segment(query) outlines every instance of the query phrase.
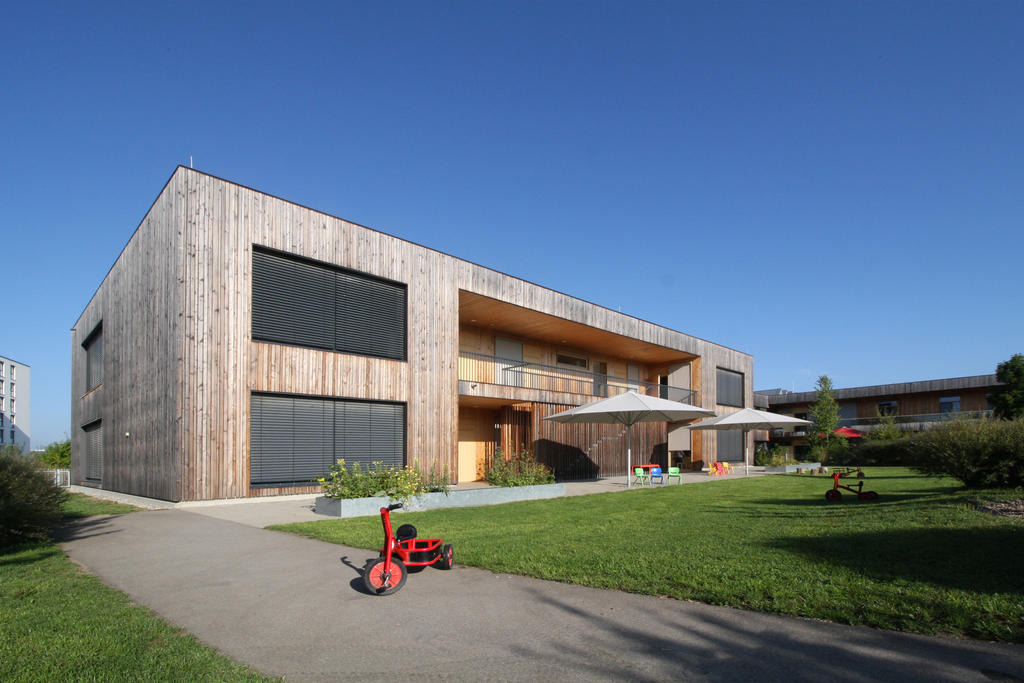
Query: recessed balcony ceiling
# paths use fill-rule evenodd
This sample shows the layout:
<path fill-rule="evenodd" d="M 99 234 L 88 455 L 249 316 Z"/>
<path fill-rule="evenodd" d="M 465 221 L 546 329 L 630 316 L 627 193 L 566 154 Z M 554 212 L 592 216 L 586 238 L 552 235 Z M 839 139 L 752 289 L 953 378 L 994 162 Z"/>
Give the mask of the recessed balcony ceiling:
<path fill-rule="evenodd" d="M 632 360 L 645 364 L 685 363 L 697 357 L 686 352 L 646 342 L 576 322 L 465 291 L 459 291 L 459 317 L 460 323 L 508 335 L 515 338 L 537 340 L 554 345 L 595 352 Z"/>

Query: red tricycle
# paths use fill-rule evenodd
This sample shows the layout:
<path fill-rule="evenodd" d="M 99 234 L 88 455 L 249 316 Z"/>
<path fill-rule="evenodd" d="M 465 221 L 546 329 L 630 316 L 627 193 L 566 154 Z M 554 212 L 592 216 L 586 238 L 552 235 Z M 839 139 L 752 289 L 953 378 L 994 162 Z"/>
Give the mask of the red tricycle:
<path fill-rule="evenodd" d="M 435 565 L 442 569 L 451 569 L 453 565 L 453 549 L 451 544 L 443 544 L 442 539 L 417 539 L 417 530 L 412 524 L 403 524 L 393 534 L 390 519 L 390 511 L 402 508 L 403 503 L 396 503 L 379 509 L 385 534 L 385 544 L 377 558 L 368 562 L 363 571 L 363 577 L 366 588 L 374 595 L 388 595 L 397 592 L 404 584 L 410 570 L 420 570 L 429 565 Z"/>
<path fill-rule="evenodd" d="M 849 491 L 858 495 L 858 500 L 865 501 L 877 500 L 879 496 L 875 491 L 863 491 L 863 480 L 857 482 L 856 488 L 840 484 L 840 477 L 856 475 L 863 478 L 863 473 L 859 470 L 835 471 L 832 476 L 834 483 L 833 488 L 825 492 L 825 497 L 828 501 L 833 502 L 839 501 L 842 495 L 840 489 L 844 489 Z"/>

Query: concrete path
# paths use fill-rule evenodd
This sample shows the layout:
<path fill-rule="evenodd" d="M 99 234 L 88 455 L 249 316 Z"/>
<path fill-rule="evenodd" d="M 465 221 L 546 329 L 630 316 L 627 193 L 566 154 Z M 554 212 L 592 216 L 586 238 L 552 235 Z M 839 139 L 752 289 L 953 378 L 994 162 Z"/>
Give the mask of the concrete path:
<path fill-rule="evenodd" d="M 373 553 L 261 529 L 221 518 L 208 506 L 83 519 L 64 531 L 60 546 L 75 560 L 109 584 L 235 660 L 289 681 L 502 680 L 582 681 L 627 679 L 640 681 L 699 680 L 989 681 L 1024 680 L 1024 647 L 901 634 L 560 584 L 457 566 L 449 572 L 429 568 L 412 576 L 396 595 L 376 598 L 361 591 L 360 567 Z"/>

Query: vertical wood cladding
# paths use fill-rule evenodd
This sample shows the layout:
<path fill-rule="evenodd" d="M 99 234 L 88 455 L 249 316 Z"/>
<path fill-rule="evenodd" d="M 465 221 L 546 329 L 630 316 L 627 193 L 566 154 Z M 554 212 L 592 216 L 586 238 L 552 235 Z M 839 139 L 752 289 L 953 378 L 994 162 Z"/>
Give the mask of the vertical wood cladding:
<path fill-rule="evenodd" d="M 459 289 L 701 357 L 693 384 L 705 407 L 714 407 L 715 368 L 720 365 L 746 374 L 747 405 L 751 405 L 751 357 L 449 256 L 190 169 L 178 167 L 72 329 L 73 477 L 82 481 L 83 426 L 99 418 L 104 422 L 104 488 L 169 500 L 195 500 L 269 494 L 249 487 L 250 393 L 277 392 L 313 396 L 398 401 L 407 405 L 407 457 L 430 467 L 458 468 Z M 251 309 L 253 244 L 403 284 L 407 293 L 406 361 L 391 360 L 252 341 Z M 614 467 L 613 458 L 624 459 L 624 447 L 608 443 L 620 435 L 602 431 L 560 432 L 554 424 L 538 422 L 539 408 L 530 415 L 534 438 L 545 442 L 538 454 L 570 449 L 551 462 L 568 467 L 572 448 L 585 452 L 595 440 L 608 446 L 608 455 L 598 455 L 598 468 Z M 82 341 L 102 321 L 104 338 L 103 385 L 87 393 Z M 644 458 L 665 438 L 657 425 L 634 429 L 636 454 Z M 701 437 L 705 460 L 715 449 L 705 433 Z"/>
<path fill-rule="evenodd" d="M 148 212 L 73 327 L 71 335 L 72 378 L 72 481 L 83 484 L 86 447 L 84 426 L 102 419 L 103 449 L 102 488 L 166 500 L 180 500 L 181 412 L 179 402 L 184 379 L 181 317 L 185 290 L 182 274 L 183 246 L 182 231 L 186 209 L 186 178 L 176 172 Z M 90 391 L 86 386 L 86 353 L 81 344 L 101 323 L 103 338 L 102 384 Z"/>

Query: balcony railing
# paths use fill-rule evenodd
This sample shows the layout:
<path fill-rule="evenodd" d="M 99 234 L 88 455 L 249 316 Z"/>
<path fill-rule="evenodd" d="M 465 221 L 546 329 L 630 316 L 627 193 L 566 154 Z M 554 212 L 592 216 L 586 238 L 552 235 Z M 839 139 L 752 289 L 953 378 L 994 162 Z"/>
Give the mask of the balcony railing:
<path fill-rule="evenodd" d="M 976 420 L 991 417 L 994 412 L 990 410 L 909 415 L 893 415 L 894 424 L 906 427 L 916 425 L 931 427 L 940 422 L 956 419 Z M 876 417 L 850 418 L 839 419 L 839 426 L 862 429 L 869 431 L 881 424 L 886 418 Z M 792 430 L 774 429 L 770 432 L 773 438 L 781 438 L 804 437 L 814 428 L 810 425 L 805 427 L 798 427 Z"/>
<path fill-rule="evenodd" d="M 600 397 L 607 397 L 634 390 L 644 394 L 695 405 L 699 394 L 693 390 L 562 367 L 495 357 L 469 352 L 460 352 L 458 379 L 467 381 L 538 390 L 577 394 Z"/>
<path fill-rule="evenodd" d="M 954 419 L 967 419 L 971 420 L 989 417 L 994 413 L 990 409 L 981 411 L 966 411 L 926 414 L 908 415 L 895 415 L 891 417 L 896 424 L 922 423 L 939 422 Z M 883 423 L 886 418 L 874 416 L 876 417 L 852 418 L 844 418 L 839 421 L 840 427 L 850 427 L 861 426 L 872 427 Z"/>

